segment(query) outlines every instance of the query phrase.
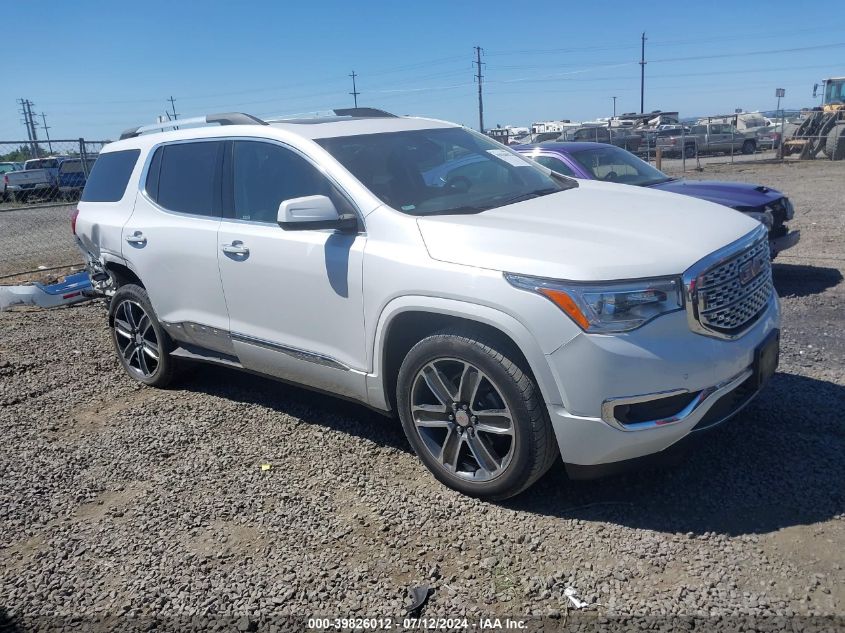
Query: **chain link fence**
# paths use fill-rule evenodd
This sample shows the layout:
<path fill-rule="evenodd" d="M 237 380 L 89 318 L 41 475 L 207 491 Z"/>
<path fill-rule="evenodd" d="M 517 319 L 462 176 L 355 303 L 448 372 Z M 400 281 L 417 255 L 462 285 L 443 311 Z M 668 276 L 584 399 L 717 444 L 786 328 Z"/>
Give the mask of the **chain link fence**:
<path fill-rule="evenodd" d="M 69 271 L 83 262 L 73 238 L 70 227 L 70 216 L 101 150 L 108 141 L 87 141 L 83 139 L 68 140 L 32 141 L 0 141 L 0 285 L 45 278 Z"/>
<path fill-rule="evenodd" d="M 101 149 L 109 141 L 87 141 L 81 138 L 72 140 L 26 141 L 0 141 L 0 173 L 2 177 L 0 184 L 0 202 L 3 206 L 75 200 L 79 197 L 92 167 Z"/>

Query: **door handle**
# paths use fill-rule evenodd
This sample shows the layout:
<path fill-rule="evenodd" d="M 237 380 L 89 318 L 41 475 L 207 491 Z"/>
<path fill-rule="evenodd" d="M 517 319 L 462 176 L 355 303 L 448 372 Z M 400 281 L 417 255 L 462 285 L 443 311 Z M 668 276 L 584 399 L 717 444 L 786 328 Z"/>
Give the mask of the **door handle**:
<path fill-rule="evenodd" d="M 249 254 L 249 248 L 243 245 L 242 241 L 235 241 L 230 244 L 221 244 L 221 251 L 227 254 L 238 255 L 244 255 L 244 256 Z"/>
<path fill-rule="evenodd" d="M 125 239 L 128 243 L 142 246 L 146 244 L 147 240 L 143 233 L 139 231 L 135 231 L 132 235 L 127 236 Z"/>

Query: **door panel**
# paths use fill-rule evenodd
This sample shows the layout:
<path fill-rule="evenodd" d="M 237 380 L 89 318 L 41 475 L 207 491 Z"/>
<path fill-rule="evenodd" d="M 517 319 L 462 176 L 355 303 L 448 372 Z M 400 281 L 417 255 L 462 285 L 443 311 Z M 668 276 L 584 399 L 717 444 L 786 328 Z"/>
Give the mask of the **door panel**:
<path fill-rule="evenodd" d="M 287 379 L 357 397 L 365 394 L 363 375 L 365 358 L 362 281 L 362 260 L 366 237 L 362 234 L 346 234 L 330 230 L 283 230 L 275 221 L 278 205 L 282 200 L 308 195 L 329 195 L 337 206 L 344 206 L 339 194 L 323 175 L 300 155 L 282 146 L 263 142 L 235 141 L 233 154 L 231 210 L 221 223 L 218 238 L 218 260 L 229 316 L 229 325 L 236 353 L 245 367 Z"/>
<path fill-rule="evenodd" d="M 144 192 L 138 194 L 133 214 L 123 229 L 124 255 L 146 288 L 158 318 L 169 323 L 199 324 L 224 333 L 228 328 L 228 318 L 217 261 L 218 247 L 217 233 L 220 225 L 220 165 L 223 143 L 214 141 L 167 145 L 158 149 L 151 162 Z M 165 209 L 154 200 L 178 209 Z"/>

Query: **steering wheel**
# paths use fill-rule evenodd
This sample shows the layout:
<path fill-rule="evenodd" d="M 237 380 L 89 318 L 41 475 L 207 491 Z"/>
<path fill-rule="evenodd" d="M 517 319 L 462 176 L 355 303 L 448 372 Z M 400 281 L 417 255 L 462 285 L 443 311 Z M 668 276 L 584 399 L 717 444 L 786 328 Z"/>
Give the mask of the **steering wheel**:
<path fill-rule="evenodd" d="M 609 171 L 602 179 L 602 180 L 609 181 L 614 181 L 618 178 L 618 174 L 614 171 Z"/>
<path fill-rule="evenodd" d="M 457 176 L 446 180 L 445 187 L 460 193 L 466 193 L 471 189 L 472 185 L 471 181 L 465 176 Z"/>

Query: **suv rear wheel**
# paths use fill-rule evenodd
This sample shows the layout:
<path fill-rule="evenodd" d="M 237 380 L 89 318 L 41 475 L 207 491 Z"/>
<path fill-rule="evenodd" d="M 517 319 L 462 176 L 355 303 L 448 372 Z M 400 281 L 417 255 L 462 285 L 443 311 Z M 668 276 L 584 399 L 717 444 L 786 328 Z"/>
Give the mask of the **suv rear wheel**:
<path fill-rule="evenodd" d="M 156 317 L 145 289 L 135 284 L 128 284 L 120 287 L 115 293 L 110 303 L 109 320 L 112 331 L 112 337 L 118 357 L 125 371 L 135 380 L 143 384 L 156 387 L 166 387 L 174 377 L 175 361 L 169 354 L 172 348 L 172 343 Z"/>
<path fill-rule="evenodd" d="M 545 406 L 533 379 L 511 353 L 497 343 L 471 333 L 456 331 L 444 331 L 421 340 L 409 351 L 400 369 L 397 384 L 397 405 L 405 434 L 420 459 L 440 482 L 467 495 L 496 499 L 503 499 L 517 494 L 528 487 L 547 471 L 557 457 L 558 449 Z"/>

